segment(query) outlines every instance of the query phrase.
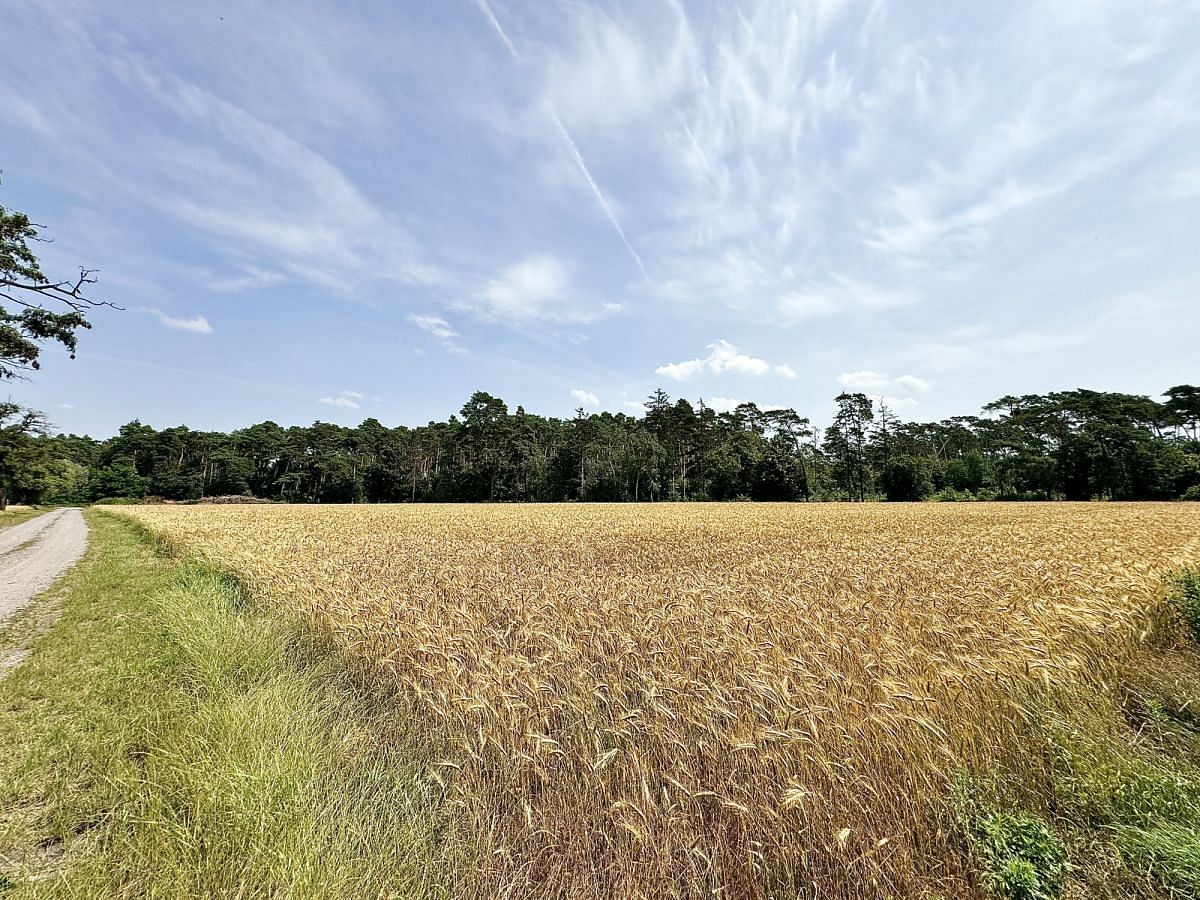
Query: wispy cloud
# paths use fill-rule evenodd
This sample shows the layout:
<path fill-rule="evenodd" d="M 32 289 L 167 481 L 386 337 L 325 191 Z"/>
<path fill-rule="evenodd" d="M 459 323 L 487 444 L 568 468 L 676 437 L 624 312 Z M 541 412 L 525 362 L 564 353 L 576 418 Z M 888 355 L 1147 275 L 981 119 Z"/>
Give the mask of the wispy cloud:
<path fill-rule="evenodd" d="M 369 199 L 340 167 L 298 139 L 232 101 L 182 77 L 154 69 L 144 58 L 127 49 L 91 47 L 88 51 L 106 57 L 110 69 L 143 103 L 157 106 L 158 115 L 172 122 L 180 138 L 142 142 L 137 171 L 124 173 L 132 189 L 140 191 L 147 203 L 207 234 L 228 251 L 252 249 L 257 260 L 243 276 L 213 285 L 219 290 L 240 290 L 277 282 L 286 274 L 347 296 L 368 281 L 427 285 L 444 284 L 447 275 L 425 254 L 407 228 Z"/>
<path fill-rule="evenodd" d="M 457 332 L 453 329 L 445 319 L 439 316 L 430 314 L 418 315 L 409 315 L 409 320 L 419 328 L 440 339 L 452 339 L 458 336 Z"/>
<path fill-rule="evenodd" d="M 907 394 L 927 392 L 931 387 L 927 381 L 911 374 L 905 374 L 894 378 L 884 374 L 868 370 L 840 374 L 838 378 L 839 385 L 846 390 L 873 393 L 879 393 L 887 391 L 899 391 Z"/>
<path fill-rule="evenodd" d="M 157 308 L 146 308 L 145 312 L 157 319 L 160 323 L 167 328 L 201 334 L 210 334 L 214 331 L 206 317 L 198 316 L 185 318 L 172 316 Z"/>
<path fill-rule="evenodd" d="M 840 275 L 836 275 L 823 283 L 788 292 L 778 298 L 775 310 L 777 317 L 787 322 L 796 322 L 842 314 L 861 313 L 878 314 L 893 308 L 914 302 L 911 294 Z"/>
<path fill-rule="evenodd" d="M 361 392 L 351 391 L 344 391 L 337 394 L 320 398 L 318 402 L 324 405 L 347 409 L 359 409 L 364 396 Z"/>
<path fill-rule="evenodd" d="M 467 355 L 471 352 L 459 342 L 459 334 L 444 317 L 434 314 L 413 314 L 408 317 L 409 321 L 438 340 L 447 353 L 461 355 Z"/>
<path fill-rule="evenodd" d="M 220 277 L 213 280 L 210 285 L 214 290 L 224 293 L 233 293 L 250 292 L 278 286 L 287 280 L 286 276 L 279 272 L 265 270 L 253 265 L 242 266 L 238 274 Z"/>
<path fill-rule="evenodd" d="M 595 197 L 601 209 L 644 278 L 649 277 L 641 257 L 634 248 L 616 215 L 610 202 L 593 175 L 583 156 L 576 141 L 563 123 L 555 105 L 551 101 L 547 101 L 547 113 L 587 185 Z M 475 0 L 476 4 L 481 10 L 499 36 L 512 57 L 519 61 L 521 57 L 487 0 Z"/>

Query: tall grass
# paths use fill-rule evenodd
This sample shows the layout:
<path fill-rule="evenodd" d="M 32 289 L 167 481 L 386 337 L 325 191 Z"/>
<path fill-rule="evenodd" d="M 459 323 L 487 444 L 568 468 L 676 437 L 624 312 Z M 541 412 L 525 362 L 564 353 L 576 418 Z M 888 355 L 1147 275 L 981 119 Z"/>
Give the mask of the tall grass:
<path fill-rule="evenodd" d="M 110 897 L 343 898 L 448 896 L 434 867 L 442 827 L 433 800 L 412 764 L 381 739 L 377 706 L 351 683 L 338 661 L 283 618 L 255 607 L 232 579 L 205 565 L 179 565 L 158 559 L 130 525 L 92 513 L 92 550 L 65 587 L 63 620 L 37 643 L 29 660 L 0 684 L 0 854 L 9 862 L 4 872 L 12 897 Z M 62 849 L 64 855 L 47 860 L 46 847 Z"/>

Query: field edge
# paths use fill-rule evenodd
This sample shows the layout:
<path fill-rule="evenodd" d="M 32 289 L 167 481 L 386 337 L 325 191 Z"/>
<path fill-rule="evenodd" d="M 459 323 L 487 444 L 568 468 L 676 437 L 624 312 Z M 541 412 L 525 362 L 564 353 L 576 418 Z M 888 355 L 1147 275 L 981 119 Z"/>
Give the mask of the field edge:
<path fill-rule="evenodd" d="M 449 893 L 436 863 L 443 830 L 436 799 L 415 765 L 389 743 L 379 704 L 359 691 L 338 659 L 303 628 L 252 602 L 234 579 L 213 565 L 169 556 L 144 528 L 109 513 L 88 511 L 92 545 L 81 564 L 21 615 L 35 618 L 49 603 L 61 606 L 61 617 L 32 640 L 30 656 L 0 680 L 0 892 L 4 897 L 249 896 L 330 897 L 386 896 L 439 897 Z"/>

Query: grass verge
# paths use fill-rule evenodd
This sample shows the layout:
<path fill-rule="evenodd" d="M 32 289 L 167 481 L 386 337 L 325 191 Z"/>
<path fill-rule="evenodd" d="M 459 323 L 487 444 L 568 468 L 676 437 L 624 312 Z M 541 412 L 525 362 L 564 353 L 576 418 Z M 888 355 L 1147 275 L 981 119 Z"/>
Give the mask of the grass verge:
<path fill-rule="evenodd" d="M 1146 649 L 1122 686 L 1123 706 L 1108 717 L 1084 712 L 1072 721 L 1040 717 L 1039 736 L 1051 761 L 1052 779 L 1049 809 L 1035 812 L 1012 805 L 1013 786 L 999 777 L 981 782 L 963 776 L 954 793 L 959 823 L 980 871 L 981 881 L 993 896 L 1015 900 L 1053 900 L 1086 896 L 1095 900 L 1192 900 L 1200 895 L 1200 574 L 1185 571 L 1173 584 L 1168 602 L 1178 611 L 1181 630 L 1166 629 L 1158 646 Z"/>
<path fill-rule="evenodd" d="M 29 520 L 48 511 L 48 509 L 32 507 L 21 507 L 19 508 L 10 508 L 0 513 L 0 529 L 6 528 Z"/>
<path fill-rule="evenodd" d="M 303 631 L 253 605 L 233 580 L 210 567 L 166 559 L 134 526 L 99 512 L 90 512 L 91 547 L 83 562 L 46 598 L 18 617 L 16 628 L 48 602 L 61 604 L 61 618 L 33 641 L 30 657 L 0 680 L 0 897 L 31 897 L 419 897 L 448 895 L 434 866 L 440 835 L 434 800 L 416 768 L 388 748 L 377 706 L 358 692 L 336 659 L 312 644 Z"/>

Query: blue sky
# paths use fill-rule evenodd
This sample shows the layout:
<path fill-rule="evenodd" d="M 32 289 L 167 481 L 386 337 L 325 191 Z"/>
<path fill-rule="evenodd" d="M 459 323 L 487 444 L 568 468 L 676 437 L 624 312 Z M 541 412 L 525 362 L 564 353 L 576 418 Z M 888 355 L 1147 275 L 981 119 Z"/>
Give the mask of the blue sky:
<path fill-rule="evenodd" d="M 64 276 L 81 264 L 101 270 L 97 295 L 126 309 L 98 312 L 74 362 L 54 353 L 32 382 L 11 385 L 13 399 L 47 410 L 60 430 L 105 436 L 130 419 L 224 430 L 258 421 L 417 424 L 451 414 L 477 388 L 543 414 L 569 415 L 576 406 L 632 411 L 654 387 L 721 407 L 743 400 L 794 407 L 822 423 L 843 386 L 888 398 L 906 419 L 969 413 L 1002 394 L 1084 387 L 1151 393 L 1200 378 L 1200 4 L 1189 2 L 926 3 L 469 0 L 387 3 L 0 2 L 1 202 L 49 226 L 44 268 Z"/>

